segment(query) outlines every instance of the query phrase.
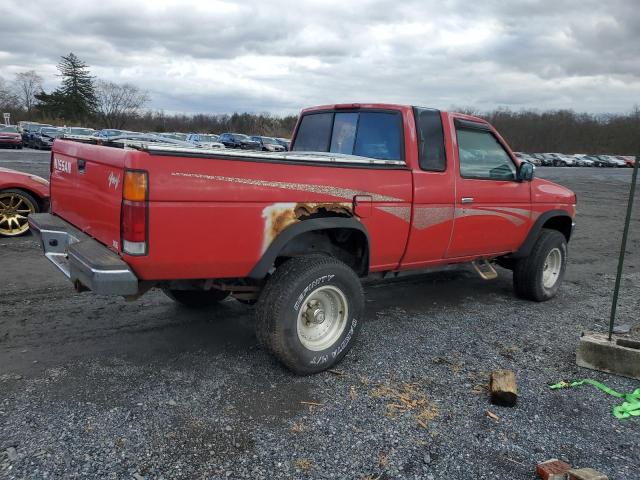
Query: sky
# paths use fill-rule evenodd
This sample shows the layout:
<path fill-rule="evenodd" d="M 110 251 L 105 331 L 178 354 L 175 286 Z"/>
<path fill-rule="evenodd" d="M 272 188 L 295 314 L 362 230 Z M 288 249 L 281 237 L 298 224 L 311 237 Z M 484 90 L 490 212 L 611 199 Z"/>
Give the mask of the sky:
<path fill-rule="evenodd" d="M 445 109 L 462 108 L 486 111 L 497 108 L 546 110 L 566 108 L 588 113 L 624 113 L 640 102 L 640 6 L 637 0 L 564 0 L 542 1 L 520 0 L 387 0 L 235 1 L 95 0 L 20 1 L 0 0 L 0 76 L 9 82 L 16 73 L 33 69 L 45 78 L 45 90 L 55 89 L 59 82 L 56 66 L 61 56 L 72 52 L 90 65 L 92 74 L 101 79 L 132 84 L 150 92 L 149 108 L 175 113 L 269 112 L 276 114 L 295 114 L 305 106 L 336 103 L 379 102 L 412 104 Z"/>

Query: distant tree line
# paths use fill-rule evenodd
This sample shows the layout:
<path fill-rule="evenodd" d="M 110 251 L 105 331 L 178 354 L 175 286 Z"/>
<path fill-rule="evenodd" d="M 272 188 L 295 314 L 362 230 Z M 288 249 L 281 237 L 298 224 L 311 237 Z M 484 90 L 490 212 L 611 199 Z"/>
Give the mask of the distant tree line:
<path fill-rule="evenodd" d="M 526 110 L 516 111 L 500 109 L 479 115 L 492 123 L 514 150 L 533 153 L 553 152 L 570 154 L 574 153 L 636 155 L 640 154 L 640 106 L 635 106 L 628 114 L 606 114 L 596 115 L 563 110 L 539 112 Z"/>
<path fill-rule="evenodd" d="M 121 84 L 100 80 L 91 75 L 88 65 L 71 53 L 62 57 L 58 67 L 61 83 L 58 88 L 48 93 L 43 90 L 43 78 L 33 70 L 16 74 L 11 82 L 0 77 L 0 110 L 11 113 L 14 123 L 20 120 L 40 121 L 60 125 L 80 125 L 96 128 L 112 128 L 138 131 L 219 133 L 230 132 L 286 137 L 291 135 L 296 120 L 295 116 L 277 116 L 266 113 L 200 114 L 171 114 L 144 109 L 150 100 L 148 93 L 131 84 Z M 626 114 L 599 114 L 579 113 L 569 110 L 543 111 L 498 109 L 487 113 L 464 108 L 453 109 L 485 118 L 498 129 L 514 150 L 533 153 L 542 152 L 636 155 L 640 150 L 640 106 L 635 106 Z"/>

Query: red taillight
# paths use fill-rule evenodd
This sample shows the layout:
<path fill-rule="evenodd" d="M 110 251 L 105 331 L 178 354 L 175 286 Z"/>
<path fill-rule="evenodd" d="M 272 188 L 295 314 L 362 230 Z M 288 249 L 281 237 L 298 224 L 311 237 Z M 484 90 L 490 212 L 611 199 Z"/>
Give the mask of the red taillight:
<path fill-rule="evenodd" d="M 121 214 L 121 224 L 122 246 L 123 252 L 132 255 L 146 255 L 148 248 L 147 236 L 148 208 L 148 177 L 146 172 L 136 171 L 126 171 L 124 176 L 123 195 Z"/>

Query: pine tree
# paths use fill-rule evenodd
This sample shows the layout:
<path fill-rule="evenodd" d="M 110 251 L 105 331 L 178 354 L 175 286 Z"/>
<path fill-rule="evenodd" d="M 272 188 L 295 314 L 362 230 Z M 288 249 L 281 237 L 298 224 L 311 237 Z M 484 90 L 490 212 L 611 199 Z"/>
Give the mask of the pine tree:
<path fill-rule="evenodd" d="M 73 53 L 70 53 L 66 56 L 62 56 L 61 61 L 57 66 L 62 78 L 62 85 L 54 92 L 64 97 L 64 111 L 60 112 L 64 118 L 71 120 L 84 120 L 92 115 L 97 105 L 96 95 L 94 81 L 94 77 L 90 75 L 88 65 L 81 60 Z"/>

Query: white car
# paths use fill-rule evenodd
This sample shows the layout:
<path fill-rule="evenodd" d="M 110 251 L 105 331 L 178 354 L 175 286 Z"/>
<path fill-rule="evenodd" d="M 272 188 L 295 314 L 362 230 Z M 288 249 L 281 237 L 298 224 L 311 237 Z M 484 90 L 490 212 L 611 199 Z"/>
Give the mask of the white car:
<path fill-rule="evenodd" d="M 545 155 L 552 156 L 552 165 L 557 166 L 566 167 L 577 166 L 576 162 L 574 157 L 569 155 L 557 153 L 550 153 Z"/>
<path fill-rule="evenodd" d="M 589 155 L 583 154 L 575 154 L 573 156 L 577 165 L 577 166 L 592 167 L 596 166 L 594 161 Z"/>
<path fill-rule="evenodd" d="M 198 147 L 203 148 L 225 148 L 224 144 L 218 142 L 218 136 L 213 134 L 206 134 L 192 133 L 187 136 L 186 141 L 193 144 Z"/>

